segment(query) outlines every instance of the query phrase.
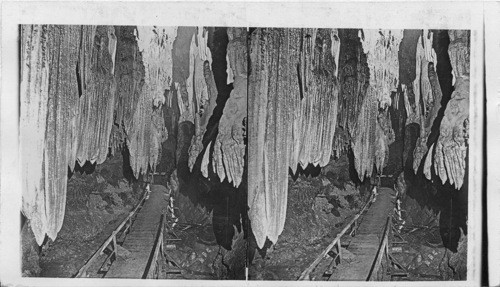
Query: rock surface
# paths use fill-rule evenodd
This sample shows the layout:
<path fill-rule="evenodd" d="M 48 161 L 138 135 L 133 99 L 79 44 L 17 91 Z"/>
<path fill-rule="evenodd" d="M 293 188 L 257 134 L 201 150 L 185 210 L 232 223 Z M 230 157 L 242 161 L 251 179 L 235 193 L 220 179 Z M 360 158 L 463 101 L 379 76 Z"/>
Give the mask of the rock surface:
<path fill-rule="evenodd" d="M 263 246 L 267 238 L 274 243 L 284 227 L 287 201 L 288 169 L 295 173 L 299 164 L 304 168 L 309 164 L 324 166 L 328 163 L 332 152 L 333 138 L 336 126 L 338 94 L 336 55 L 331 52 L 338 53 L 338 38 L 332 29 L 256 29 L 251 36 L 250 48 L 249 105 L 249 144 L 248 175 L 251 180 L 248 187 L 249 214 L 253 231 L 259 247 Z"/>

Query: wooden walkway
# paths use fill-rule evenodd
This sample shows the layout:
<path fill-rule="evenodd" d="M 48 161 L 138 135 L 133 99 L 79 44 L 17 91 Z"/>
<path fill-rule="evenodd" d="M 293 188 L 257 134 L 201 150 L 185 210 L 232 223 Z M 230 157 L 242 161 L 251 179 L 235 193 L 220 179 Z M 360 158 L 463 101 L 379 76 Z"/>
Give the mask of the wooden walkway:
<path fill-rule="evenodd" d="M 151 192 L 131 227 L 130 233 L 126 237 L 122 247 L 131 253 L 129 254 L 120 254 L 120 248 L 117 257 L 111 266 L 105 277 L 110 278 L 145 278 L 148 265 L 154 251 L 155 241 L 160 227 L 160 223 L 163 211 L 166 207 L 168 203 L 165 196 L 167 189 L 161 185 L 151 185 Z"/>
<path fill-rule="evenodd" d="M 382 239 L 387 218 L 393 210 L 395 199 L 395 193 L 392 189 L 383 187 L 379 189 L 376 200 L 372 205 L 364 216 L 355 235 L 346 249 L 354 255 L 352 260 L 342 260 L 328 280 L 331 281 L 366 281 L 369 275 Z"/>

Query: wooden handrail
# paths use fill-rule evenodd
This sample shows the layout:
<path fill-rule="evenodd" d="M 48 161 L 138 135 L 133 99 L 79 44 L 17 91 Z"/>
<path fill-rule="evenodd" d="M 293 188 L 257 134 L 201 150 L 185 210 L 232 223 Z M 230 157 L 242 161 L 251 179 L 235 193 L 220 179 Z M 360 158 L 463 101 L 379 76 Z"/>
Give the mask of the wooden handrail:
<path fill-rule="evenodd" d="M 373 263 L 372 267 L 366 280 L 367 281 L 371 281 L 376 280 L 376 276 L 379 270 L 381 263 L 382 259 L 384 255 L 388 256 L 388 243 L 389 233 L 391 229 L 392 221 L 392 215 L 390 215 L 389 217 L 388 215 L 386 222 L 383 235 L 383 238 L 378 249 L 377 254 Z"/>
<path fill-rule="evenodd" d="M 106 240 L 85 264 L 81 267 L 79 271 L 75 276 L 77 278 L 84 276 L 92 263 L 101 255 L 111 242 L 115 243 L 114 248 L 113 252 L 116 254 L 116 249 L 115 251 L 116 246 L 115 241 L 116 243 L 116 236 L 125 225 L 127 221 L 133 217 L 144 203 L 147 197 L 148 192 L 146 190 L 143 196 L 140 201 L 136 206 L 129 214 L 112 233 Z M 127 229 L 131 227 L 129 226 Z"/>
<path fill-rule="evenodd" d="M 155 241 L 156 243 L 154 247 L 154 252 L 149 265 L 145 270 L 146 278 L 153 278 L 154 272 L 157 266 L 157 261 L 160 250 L 163 250 L 163 242 L 164 226 L 166 214 L 164 212 L 161 217 L 160 225 L 158 233 Z"/>
<path fill-rule="evenodd" d="M 372 193 L 369 200 L 367 201 L 363 207 L 354 217 L 342 230 L 336 237 L 328 247 L 311 263 L 309 267 L 304 270 L 298 280 L 309 280 L 309 275 L 316 267 L 327 255 L 333 247 L 337 244 L 339 245 L 339 253 L 341 248 L 340 243 L 341 238 L 349 229 L 358 219 L 364 212 L 373 201 L 375 197 L 375 193 Z"/>

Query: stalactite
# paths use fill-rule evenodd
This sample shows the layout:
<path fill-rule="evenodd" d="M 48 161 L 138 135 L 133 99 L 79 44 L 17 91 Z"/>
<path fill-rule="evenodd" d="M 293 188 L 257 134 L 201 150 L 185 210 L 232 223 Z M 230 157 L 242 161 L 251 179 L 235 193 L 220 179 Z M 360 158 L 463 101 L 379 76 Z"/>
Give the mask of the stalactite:
<path fill-rule="evenodd" d="M 195 69 L 194 65 L 195 57 L 198 52 L 198 48 L 196 46 L 196 27 L 179 27 L 173 45 L 173 79 L 177 93 L 177 101 L 180 113 L 179 122 L 180 123 L 188 121 L 194 124 L 195 120 L 195 101 L 193 98 L 194 93 L 193 90 L 193 76 Z"/>
<path fill-rule="evenodd" d="M 79 81 L 83 87 L 83 92 L 79 101 L 79 110 L 75 117 L 76 121 L 76 133 L 78 137 L 74 139 L 73 145 L 76 149 L 76 159 L 81 166 L 87 161 L 101 163 L 107 158 L 109 142 L 113 120 L 115 100 L 115 91 L 116 87 L 112 71 L 113 65 L 111 55 L 108 49 L 110 30 L 114 31 L 114 27 L 109 27 L 101 26 L 97 28 L 89 26 L 83 26 L 84 35 L 88 35 L 82 39 L 82 48 L 80 52 L 80 63 L 85 63 L 79 66 L 79 73 L 80 77 Z M 72 158 L 70 164 L 76 162 Z M 84 32 L 89 29 L 88 33 Z"/>
<path fill-rule="evenodd" d="M 144 84 L 141 91 L 138 104 L 132 119 L 131 125 L 124 127 L 127 135 L 127 145 L 129 149 L 131 166 L 135 177 L 138 177 L 140 173 L 146 173 L 149 167 L 154 170 L 160 156 L 161 144 L 168 136 L 164 121 L 161 107 L 165 102 L 165 92 L 170 89 L 172 82 L 172 50 L 173 42 L 176 37 L 177 27 L 153 27 L 137 27 L 137 43 L 142 54 L 142 58 L 145 68 L 145 73 Z"/>
<path fill-rule="evenodd" d="M 35 141 L 35 151 L 41 154 L 29 159 L 23 154 L 23 166 L 32 165 L 29 169 L 37 170 L 32 175 L 26 168 L 23 174 L 26 188 L 23 192 L 23 212 L 31 221 L 31 225 L 38 244 L 42 243 L 46 234 L 53 240 L 62 226 L 65 208 L 67 175 L 68 166 L 73 166 L 75 157 L 76 127 L 80 91 L 76 71 L 78 66 L 91 64 L 82 63 L 79 57 L 81 41 L 94 33 L 95 27 L 84 29 L 79 26 L 34 26 L 22 26 L 23 49 L 21 63 L 23 77 L 21 87 L 21 139 L 27 156 L 31 153 L 26 150 L 30 147 L 24 145 L 32 139 L 33 127 L 37 126 L 44 130 L 41 126 L 45 126 L 45 133 L 36 132 L 39 136 Z M 38 175 L 38 178 L 27 179 Z"/>
<path fill-rule="evenodd" d="M 249 214 L 253 231 L 259 247 L 263 246 L 267 238 L 274 243 L 283 229 L 286 212 L 288 180 L 288 166 L 295 172 L 299 163 L 303 168 L 310 164 L 323 166 L 327 164 L 331 156 L 337 116 L 338 88 L 336 73 L 336 55 L 331 55 L 332 51 L 338 51 L 339 39 L 334 37 L 336 32 L 329 29 L 256 29 L 251 36 L 249 102 L 249 142 L 248 177 L 252 179 L 248 184 L 248 203 L 250 207 Z"/>
<path fill-rule="evenodd" d="M 370 73 L 369 84 L 366 95 L 363 101 L 357 121 L 357 125 L 350 131 L 352 139 L 352 148 L 355 160 L 355 167 L 360 180 L 372 175 L 374 163 L 377 167 L 377 170 L 380 174 L 386 162 L 389 142 L 394 141 L 393 136 L 392 128 L 386 129 L 383 124 L 378 119 L 378 109 L 380 108 L 385 111 L 392 103 L 391 93 L 396 92 L 399 76 L 398 51 L 403 34 L 402 30 L 361 30 L 359 34 L 367 60 Z"/>
<path fill-rule="evenodd" d="M 380 143 L 377 138 L 377 126 L 377 113 L 379 104 L 372 87 L 369 87 L 361 108 L 356 127 L 353 129 L 357 132 L 353 136 L 353 138 L 351 146 L 353 151 L 355 168 L 361 181 L 367 176 L 371 177 L 375 160 L 376 145 Z"/>
<path fill-rule="evenodd" d="M 115 113 L 114 124 L 112 128 L 112 135 L 110 141 L 111 152 L 115 154 L 119 149 L 123 147 L 127 139 L 125 127 L 131 127 L 133 118 L 141 95 L 142 87 L 144 83 L 145 71 L 141 53 L 137 41 L 135 34 L 135 27 L 132 26 L 116 27 L 117 40 L 116 57 L 115 74 L 117 86 L 115 99 Z"/>
<path fill-rule="evenodd" d="M 112 65 L 111 70 L 111 74 L 115 75 L 114 74 L 116 60 L 117 40 L 115 29 L 114 27 L 109 26 L 107 27 L 108 37 L 108 48 L 109 54 L 111 57 Z"/>
<path fill-rule="evenodd" d="M 20 131 L 22 178 L 23 182 L 22 210 L 25 216 L 31 220 L 31 224 L 37 243 L 41 244 L 49 227 L 45 213 L 45 198 L 44 194 L 45 184 L 45 168 L 40 164 L 44 161 L 47 106 L 50 67 L 49 32 L 50 27 L 38 25 L 29 26 L 21 25 L 21 81 L 20 92 L 21 96 L 20 123 Z"/>
<path fill-rule="evenodd" d="M 376 134 L 375 155 L 375 165 L 379 174 L 382 174 L 383 168 L 387 165 L 389 156 L 389 145 L 395 141 L 395 134 L 392 125 L 388 109 L 379 112 L 377 117 Z"/>
<path fill-rule="evenodd" d="M 435 172 L 440 178 L 443 184 L 447 181 L 458 189 L 462 187 L 464 180 L 466 165 L 466 159 L 468 147 L 469 119 L 469 91 L 470 85 L 469 81 L 470 67 L 470 31 L 459 31 L 453 30 L 449 31 L 450 43 L 448 50 L 452 66 L 454 78 L 454 90 L 448 103 L 440 127 L 440 135 L 434 147 L 434 158 L 433 162 Z M 424 168 L 424 172 L 429 179 L 431 175 L 431 161 L 427 159 Z M 429 157 L 432 152 L 428 152 Z"/>
<path fill-rule="evenodd" d="M 164 101 L 163 94 L 168 84 L 172 68 L 158 62 L 156 58 L 171 54 L 171 42 L 167 41 L 165 34 L 158 33 L 158 37 L 165 36 L 164 42 L 155 37 L 150 37 L 152 49 L 148 50 L 143 42 L 143 54 L 146 60 L 148 71 L 144 86 L 140 84 L 144 70 L 134 37 L 130 38 L 125 29 L 118 29 L 117 37 L 113 26 L 44 26 L 34 25 L 21 27 L 22 50 L 21 67 L 21 143 L 24 188 L 23 193 L 23 212 L 29 219 L 38 244 L 42 243 L 46 234 L 54 240 L 62 226 L 65 208 L 68 167 L 73 170 L 76 161 L 82 166 L 86 161 L 101 163 L 106 159 L 109 146 L 115 147 L 126 139 L 131 150 L 131 161 L 135 173 L 144 172 L 149 163 L 154 168 L 162 140 L 167 139 L 160 108 L 153 108 L 153 104 L 160 105 Z M 114 73 L 119 84 L 117 90 Z M 129 41 L 125 45 L 121 40 Z M 165 54 L 159 55 L 162 49 Z"/>
<path fill-rule="evenodd" d="M 357 29 L 340 29 L 339 34 L 340 40 L 342 44 L 339 51 L 339 82 L 340 88 L 338 106 L 338 125 L 335 135 L 333 149 L 337 156 L 348 149 L 351 140 L 350 131 L 354 131 L 362 105 L 367 90 L 369 78 L 369 71 L 366 56 L 359 38 Z"/>
<path fill-rule="evenodd" d="M 403 30 L 374 30 L 373 29 L 360 31 L 360 36 L 364 51 L 367 56 L 367 62 L 370 69 L 370 85 L 376 92 L 376 96 L 379 102 L 379 106 L 383 107 L 391 105 L 391 92 L 396 91 L 399 77 L 399 68 L 398 55 L 399 47 L 403 34 Z"/>
<path fill-rule="evenodd" d="M 229 64 L 234 74 L 234 88 L 231 92 L 230 96 L 225 105 L 222 116 L 219 122 L 219 132 L 214 143 L 213 162 L 213 169 L 218 175 L 221 181 L 227 178 L 228 182 L 232 183 L 235 187 L 239 186 L 242 180 L 246 149 L 245 139 L 246 135 L 245 127 L 245 123 L 247 115 L 247 45 L 247 33 L 245 28 L 228 28 L 228 35 L 229 41 L 227 49 L 227 53 L 229 60 Z"/>
<path fill-rule="evenodd" d="M 422 34 L 419 34 L 415 49 L 415 76 L 412 81 L 407 84 L 402 84 L 403 94 L 404 92 L 405 105 L 407 116 L 407 120 L 406 124 L 416 123 L 420 125 L 422 116 L 421 95 L 423 93 L 429 92 L 429 89 L 425 89 L 428 85 L 425 84 L 429 82 L 428 77 L 422 76 L 422 74 L 426 72 L 426 69 L 422 69 L 428 61 L 425 57 L 424 47 L 423 46 L 428 44 L 428 41 L 422 41 Z M 409 58 L 413 55 L 406 55 L 408 56 L 403 58 Z M 421 82 L 423 83 L 421 86 Z"/>
<path fill-rule="evenodd" d="M 427 142 L 432 126 L 440 108 L 442 95 L 441 88 L 438 81 L 436 71 L 434 67 L 437 63 L 436 53 L 432 48 L 432 33 L 425 30 L 417 42 L 416 57 L 416 77 L 413 83 L 416 106 L 415 112 L 408 110 L 410 105 L 407 105 L 407 114 L 413 115 L 408 123 L 414 122 L 420 125 L 420 136 L 417 140 L 416 146 L 413 155 L 414 160 L 413 165 L 414 172 L 417 172 L 421 164 L 423 158 L 427 152 L 429 144 Z"/>
<path fill-rule="evenodd" d="M 192 88 L 188 87 L 192 95 L 195 102 L 195 113 L 193 118 L 195 126 L 195 135 L 193 136 L 189 150 L 189 160 L 188 162 L 191 172 L 198 156 L 203 149 L 203 136 L 206 130 L 206 127 L 216 105 L 217 91 L 213 74 L 211 70 L 211 63 L 212 61 L 211 52 L 207 45 L 208 37 L 208 31 L 202 27 L 198 27 L 198 33 L 194 35 L 191 43 L 190 66 L 190 75 L 187 82 L 194 82 Z M 208 167 L 204 166 L 205 170 Z"/>

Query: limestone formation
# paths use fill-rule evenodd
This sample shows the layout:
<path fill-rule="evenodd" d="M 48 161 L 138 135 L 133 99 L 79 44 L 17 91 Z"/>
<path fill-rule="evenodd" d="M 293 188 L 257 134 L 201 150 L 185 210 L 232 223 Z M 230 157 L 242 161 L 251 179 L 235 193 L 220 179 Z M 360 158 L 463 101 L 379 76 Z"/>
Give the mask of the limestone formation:
<path fill-rule="evenodd" d="M 446 107 L 440 128 L 440 134 L 437 142 L 435 146 L 434 166 L 434 170 L 444 184 L 448 180 L 455 188 L 460 189 L 464 181 L 466 166 L 466 159 L 468 150 L 469 124 L 469 98 L 470 84 L 469 80 L 470 70 L 470 31 L 449 31 L 450 41 L 449 49 L 448 49 L 453 70 L 454 80 L 454 90 Z M 424 170 L 430 169 L 430 165 L 425 165 Z"/>
<path fill-rule="evenodd" d="M 222 116 L 219 123 L 219 132 L 214 143 L 213 164 L 213 171 L 217 173 L 221 181 L 226 179 L 236 187 L 238 187 L 242 181 L 246 150 L 245 138 L 246 138 L 247 98 L 247 33 L 245 28 L 228 28 L 228 34 L 229 40 L 227 52 L 230 67 L 234 74 L 234 88 L 231 92 L 230 96 L 225 105 Z"/>
<path fill-rule="evenodd" d="M 360 30 L 359 34 L 367 60 L 370 75 L 369 80 L 369 86 L 361 106 L 361 111 L 357 120 L 357 125 L 350 131 L 352 139 L 352 148 L 355 159 L 355 166 L 359 179 L 361 180 L 372 175 L 374 164 L 377 166 L 377 170 L 380 174 L 383 168 L 388 151 L 388 146 L 394 139 L 387 138 L 392 133 L 392 128 L 386 125 L 382 130 L 378 125 L 383 124 L 378 121 L 378 109 L 386 110 L 392 104 L 391 93 L 396 91 L 399 79 L 399 72 L 398 55 L 399 47 L 403 34 L 403 30 Z"/>
<path fill-rule="evenodd" d="M 249 140 L 248 147 L 250 156 L 248 160 L 248 194 L 249 214 L 253 231 L 259 247 L 263 246 L 267 237 L 272 243 L 276 241 L 284 226 L 286 212 L 288 180 L 288 169 L 295 173 L 299 164 L 304 168 L 309 164 L 324 166 L 328 163 L 332 152 L 333 138 L 335 131 L 337 115 L 338 92 L 336 59 L 338 55 L 332 55 L 332 51 L 337 51 L 339 43 L 335 32 L 330 29 L 256 29 L 251 36 L 250 50 L 249 119 Z"/>
<path fill-rule="evenodd" d="M 198 33 L 194 35 L 190 45 L 191 49 L 190 60 L 190 75 L 186 82 L 193 82 L 194 77 L 194 85 L 189 85 L 189 89 L 194 95 L 193 99 L 195 104 L 195 113 L 193 117 L 195 128 L 195 135 L 193 136 L 189 150 L 189 166 L 192 171 L 194 165 L 200 153 L 203 149 L 203 145 L 202 141 L 209 120 L 216 105 L 217 94 L 217 90 L 211 67 L 212 58 L 210 49 L 207 47 L 208 31 L 202 27 L 198 27 Z M 206 172 L 206 165 L 204 170 Z"/>
<path fill-rule="evenodd" d="M 142 27 L 23 25 L 21 31 L 20 137 L 23 190 L 23 212 L 29 220 L 38 245 L 47 235 L 54 240 L 64 220 L 68 171 L 87 164 L 101 164 L 112 154 L 128 150 L 133 175 L 137 178 L 156 167 L 161 156 L 162 146 L 169 136 L 166 125 L 174 136 L 168 140 L 173 144 L 165 154 L 173 154 L 175 165 L 186 162 L 186 174 L 195 167 L 207 178 L 214 175 L 236 187 L 243 186 L 248 175 L 248 214 L 258 246 L 263 247 L 267 239 L 275 243 L 283 229 L 287 207 L 289 174 L 296 175 L 310 166 L 326 166 L 333 158 L 352 151 L 354 168 L 360 181 L 381 173 L 387 165 L 390 145 L 396 140 L 393 123 L 400 140 L 406 124 L 416 128 L 411 145 L 417 137 L 415 149 L 405 142 L 403 159 L 412 155 L 414 173 L 422 172 L 429 179 L 439 178 L 460 190 L 466 177 L 469 128 L 469 83 L 470 31 L 449 31 L 449 54 L 453 71 L 453 93 L 448 103 L 440 67 L 438 76 L 438 58 L 433 48 L 433 32 L 425 30 L 399 30 L 284 28 L 227 28 L 227 79 L 224 73 L 224 65 L 212 65 L 212 52 L 209 48 L 209 29 L 202 27 Z M 223 60 L 226 47 L 221 44 L 214 55 Z M 443 50 L 437 49 L 442 61 Z"/>
<path fill-rule="evenodd" d="M 173 42 L 176 36 L 177 28 L 169 27 L 158 27 L 138 27 L 136 36 L 139 49 L 141 53 L 145 71 L 144 84 L 140 93 L 136 110 L 132 118 L 130 126 L 125 126 L 125 130 L 127 135 L 127 144 L 131 157 L 131 165 L 135 177 L 138 177 L 140 173 L 146 173 L 149 169 L 154 170 L 160 156 L 161 143 L 166 140 L 168 134 L 164 123 L 162 111 L 160 108 L 165 102 L 164 92 L 170 89 L 172 81 L 172 48 Z"/>
<path fill-rule="evenodd" d="M 116 32 L 113 26 L 82 26 L 22 25 L 21 30 L 22 47 L 21 56 L 21 117 L 20 135 L 23 172 L 23 213 L 29 219 L 38 244 L 42 243 L 46 234 L 54 240 L 63 223 L 66 199 L 68 169 L 73 170 L 77 162 L 81 167 L 87 162 L 100 164 L 106 160 L 109 149 L 114 150 L 126 142 L 131 155 L 131 165 L 136 177 L 141 173 L 145 173 L 150 165 L 153 170 L 158 159 L 161 143 L 167 136 L 160 107 L 164 100 L 163 93 L 169 86 L 169 80 L 172 76 L 171 59 L 166 55 L 171 55 L 171 43 L 176 33 L 160 28 L 140 28 L 139 50 L 134 39 L 125 30 Z M 120 41 L 129 41 L 126 46 Z"/>
<path fill-rule="evenodd" d="M 420 134 L 413 155 L 414 160 L 413 165 L 414 172 L 417 172 L 421 164 L 423 157 L 427 154 L 429 145 L 427 141 L 441 105 L 442 93 L 440 85 L 438 81 L 435 68 L 437 64 L 437 58 L 432 46 L 433 33 L 424 29 L 417 42 L 416 53 L 416 77 L 412 84 L 414 99 L 413 104 L 411 104 L 408 95 L 405 98 L 406 111 L 409 116 L 407 124 L 414 122 L 420 125 Z M 405 92 L 409 91 L 405 87 Z"/>

